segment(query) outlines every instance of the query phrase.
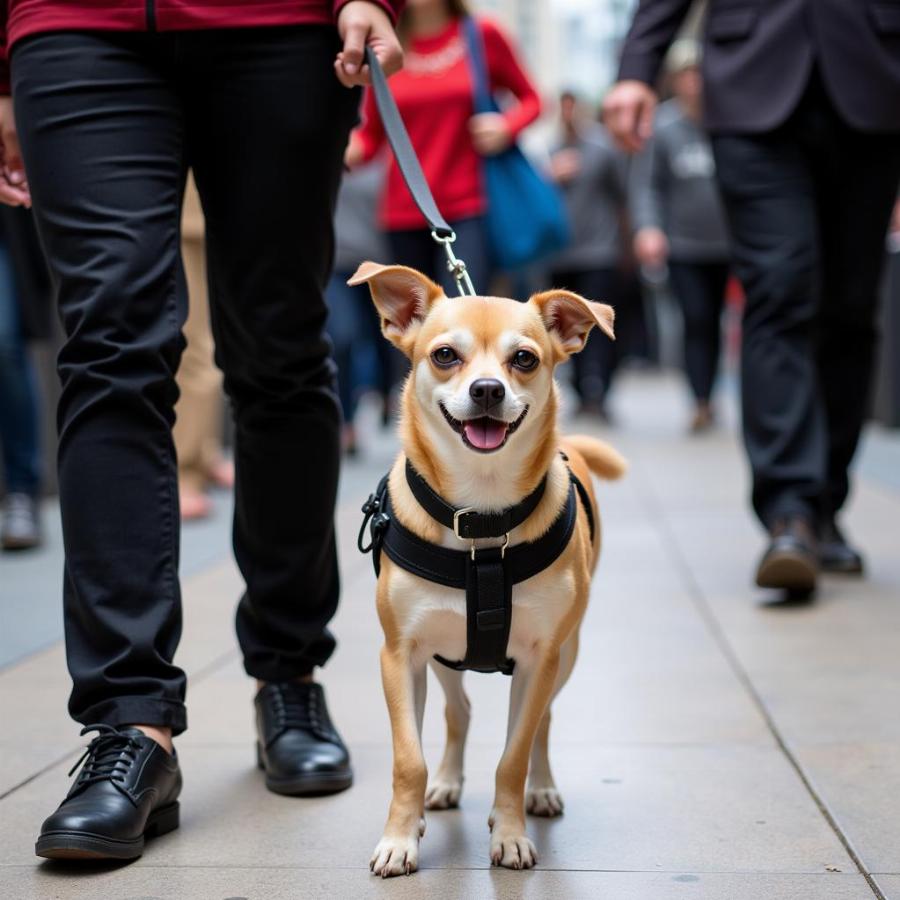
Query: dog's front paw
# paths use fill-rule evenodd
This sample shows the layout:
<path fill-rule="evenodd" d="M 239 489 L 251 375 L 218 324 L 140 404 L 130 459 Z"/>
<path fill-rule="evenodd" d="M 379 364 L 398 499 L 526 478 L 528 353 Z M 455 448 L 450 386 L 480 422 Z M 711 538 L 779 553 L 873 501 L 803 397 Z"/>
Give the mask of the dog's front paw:
<path fill-rule="evenodd" d="M 419 835 L 425 830 L 420 823 L 415 835 L 403 837 L 384 835 L 374 850 L 370 863 L 370 868 L 373 873 L 384 878 L 400 875 L 409 875 L 417 870 Z"/>
<path fill-rule="evenodd" d="M 437 779 L 427 787 L 425 799 L 425 808 L 431 810 L 443 810 L 445 809 L 458 808 L 462 789 L 462 780 L 451 780 Z"/>
<path fill-rule="evenodd" d="M 526 811 L 532 815 L 546 817 L 555 817 L 563 814 L 564 804 L 561 795 L 555 787 L 546 787 L 544 788 L 529 788 L 526 794 Z"/>
<path fill-rule="evenodd" d="M 492 865 L 519 870 L 533 868 L 537 862 L 537 855 L 535 846 L 522 829 L 505 829 L 495 825 L 491 833 L 490 852 Z"/>

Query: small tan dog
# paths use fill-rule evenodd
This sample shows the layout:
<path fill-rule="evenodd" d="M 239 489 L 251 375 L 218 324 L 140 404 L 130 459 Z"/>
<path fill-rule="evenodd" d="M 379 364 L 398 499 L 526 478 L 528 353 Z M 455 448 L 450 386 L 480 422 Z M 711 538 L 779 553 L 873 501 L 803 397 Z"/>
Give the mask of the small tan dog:
<path fill-rule="evenodd" d="M 557 529 L 569 509 L 569 530 L 552 563 L 512 588 L 506 654 L 514 662 L 507 742 L 496 772 L 496 794 L 489 820 L 491 863 L 518 870 L 534 866 L 537 851 L 526 833 L 525 815 L 558 816 L 564 807 L 549 767 L 548 746 L 551 701 L 572 672 L 578 646 L 578 632 L 588 601 L 591 576 L 600 553 L 599 523 L 589 472 L 614 480 L 625 472 L 625 462 L 611 447 L 585 436 L 560 439 L 557 429 L 558 392 L 553 378 L 555 366 L 583 348 L 591 328 L 596 325 L 613 338 L 613 309 L 566 291 L 552 290 L 534 296 L 526 303 L 495 297 L 447 298 L 438 286 L 413 269 L 365 262 L 348 284 L 368 283 L 387 338 L 411 359 L 411 372 L 403 392 L 400 432 L 403 448 L 387 480 L 391 515 L 415 538 L 454 551 L 466 563 L 484 548 L 497 548 L 498 540 L 465 541 L 426 512 L 411 488 L 407 462 L 429 487 L 460 512 L 495 513 L 512 508 L 530 496 L 540 498 L 526 518 L 509 532 L 496 558 L 506 562 L 524 542 L 535 542 Z M 371 858 L 371 871 L 384 877 L 416 871 L 425 810 L 457 807 L 462 789 L 464 745 L 469 721 L 469 703 L 463 689 L 461 672 L 433 662 L 433 657 L 461 661 L 467 654 L 467 591 L 429 581 L 399 565 L 384 552 L 377 587 L 377 608 L 386 641 L 381 653 L 382 677 L 394 739 L 393 797 L 384 833 Z M 429 661 L 446 694 L 447 743 L 442 762 L 429 785 L 421 743 L 421 728 Z"/>

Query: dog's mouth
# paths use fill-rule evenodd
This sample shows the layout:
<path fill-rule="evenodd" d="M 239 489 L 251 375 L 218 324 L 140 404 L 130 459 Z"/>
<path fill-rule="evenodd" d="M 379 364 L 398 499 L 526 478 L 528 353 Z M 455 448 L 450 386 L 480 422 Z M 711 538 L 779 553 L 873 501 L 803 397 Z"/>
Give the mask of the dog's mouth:
<path fill-rule="evenodd" d="M 443 404 L 439 404 L 441 410 L 450 427 L 461 436 L 463 443 L 469 448 L 481 453 L 489 453 L 498 450 L 504 446 L 508 439 L 519 427 L 527 414 L 529 408 L 527 405 L 517 419 L 510 423 L 488 416 L 483 416 L 465 420 L 459 420 L 451 416 Z"/>

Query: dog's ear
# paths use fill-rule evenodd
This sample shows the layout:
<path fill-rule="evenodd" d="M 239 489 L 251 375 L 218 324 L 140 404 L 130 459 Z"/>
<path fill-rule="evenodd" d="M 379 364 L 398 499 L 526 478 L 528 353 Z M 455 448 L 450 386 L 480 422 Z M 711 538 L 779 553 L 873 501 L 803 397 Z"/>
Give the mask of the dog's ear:
<path fill-rule="evenodd" d="M 596 325 L 611 339 L 615 340 L 614 327 L 614 309 L 608 305 L 588 300 L 575 293 L 564 290 L 550 290 L 532 296 L 528 302 L 536 306 L 549 332 L 557 337 L 562 351 L 566 356 L 582 350 L 592 327 Z"/>
<path fill-rule="evenodd" d="M 416 270 L 401 265 L 384 265 L 367 261 L 362 263 L 346 284 L 353 286 L 368 283 L 374 303 L 382 320 L 382 330 L 385 337 L 406 353 L 409 346 L 409 339 L 416 326 L 424 319 L 432 303 L 444 294 L 440 287 Z"/>

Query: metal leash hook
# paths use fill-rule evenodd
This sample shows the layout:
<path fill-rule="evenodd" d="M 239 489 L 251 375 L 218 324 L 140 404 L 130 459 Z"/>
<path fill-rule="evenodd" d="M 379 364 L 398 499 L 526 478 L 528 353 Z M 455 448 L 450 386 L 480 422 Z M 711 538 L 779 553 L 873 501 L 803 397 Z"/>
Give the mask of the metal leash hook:
<path fill-rule="evenodd" d="M 456 235 L 452 230 L 448 236 L 440 236 L 436 230 L 432 228 L 431 235 L 436 242 L 442 245 L 447 256 L 447 266 L 448 270 L 455 280 L 460 296 L 474 296 L 476 293 L 467 269 L 465 261 L 454 254 L 451 244 L 455 241 Z"/>

